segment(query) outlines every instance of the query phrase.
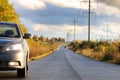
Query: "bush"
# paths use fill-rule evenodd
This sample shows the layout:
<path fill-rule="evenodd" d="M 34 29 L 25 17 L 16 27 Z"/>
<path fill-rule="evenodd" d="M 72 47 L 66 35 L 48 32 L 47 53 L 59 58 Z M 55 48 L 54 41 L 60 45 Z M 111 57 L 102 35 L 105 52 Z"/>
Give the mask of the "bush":
<path fill-rule="evenodd" d="M 94 51 L 99 52 L 105 52 L 105 49 L 106 47 L 102 45 L 98 45 L 100 46 L 96 46 L 94 49 Z"/>
<path fill-rule="evenodd" d="M 79 48 L 84 49 L 89 49 L 87 48 L 94 49 L 97 44 L 98 43 L 93 41 L 87 42 L 89 41 L 83 41 L 80 45 L 79 43 Z"/>
<path fill-rule="evenodd" d="M 84 41 L 80 43 L 71 43 L 72 47 L 72 50 L 79 52 L 84 55 L 92 58 L 97 59 L 99 58 L 99 60 L 110 61 L 117 63 L 120 63 L 120 42 L 115 42 L 111 43 L 107 41 L 103 41 L 97 42 L 93 41 L 87 42 L 89 41 Z"/>
<path fill-rule="evenodd" d="M 110 45 L 106 47 L 106 52 L 104 53 L 110 54 L 117 53 L 119 51 L 118 47 L 113 44 Z"/>
<path fill-rule="evenodd" d="M 51 51 L 57 48 L 58 46 L 58 44 L 54 44 L 48 43 L 42 44 L 38 41 L 36 41 L 32 39 L 28 39 L 27 41 L 28 41 L 30 52 L 30 58 L 33 57 L 39 56 L 46 53 Z"/>
<path fill-rule="evenodd" d="M 115 55 L 118 51 L 118 47 L 112 44 L 106 47 L 104 56 L 103 60 L 114 60 L 114 53 Z"/>

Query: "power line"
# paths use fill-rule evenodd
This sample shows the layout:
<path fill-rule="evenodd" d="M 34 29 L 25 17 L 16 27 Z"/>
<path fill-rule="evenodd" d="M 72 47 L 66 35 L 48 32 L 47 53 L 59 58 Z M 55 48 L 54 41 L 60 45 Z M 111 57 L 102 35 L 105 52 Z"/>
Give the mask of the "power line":
<path fill-rule="evenodd" d="M 71 41 L 71 28 L 68 32 L 67 30 L 66 40 L 69 44 Z"/>
<path fill-rule="evenodd" d="M 77 23 L 75 16 L 74 18 L 74 22 L 73 20 L 74 24 L 74 43 L 76 39 L 76 21 Z"/>
<path fill-rule="evenodd" d="M 88 41 L 90 41 L 91 35 L 90 36 L 91 31 L 90 26 L 91 28 L 91 0 L 87 1 L 89 2 L 88 7 Z M 111 0 L 110 2 L 105 5 L 108 5 L 112 3 L 112 2 Z M 96 9 L 100 11 L 101 9 L 102 11 L 105 6 L 104 7 L 100 9 Z M 85 2 L 87 2 L 86 0 Z"/>
<path fill-rule="evenodd" d="M 87 1 L 89 0 L 84 0 L 84 2 L 88 2 L 88 41 L 92 40 L 90 39 L 91 35 L 90 36 L 91 32 L 90 28 L 91 24 L 91 13 L 94 13 L 92 12 L 91 11 L 91 3 L 92 1 L 91 0 Z M 76 30 L 75 32 L 76 19 L 77 18 L 79 17 L 80 11 L 80 7 L 76 18 L 74 16 L 74 22 L 73 20 L 74 24 L 74 42 L 75 40 L 75 36 L 76 38 L 75 34 Z M 80 5 L 81 7 L 81 2 L 83 1 L 80 1 Z"/>
<path fill-rule="evenodd" d="M 80 1 L 80 5 L 81 7 L 81 2 L 89 2 L 88 7 L 89 7 L 88 10 L 88 41 L 90 41 L 90 40 L 91 34 L 90 36 L 91 30 L 90 31 L 91 22 L 91 14 L 94 13 L 90 11 L 92 10 L 91 7 L 91 2 L 93 1 L 89 0 L 90 1 L 86 0 L 83 0 L 85 1 Z M 108 4 L 107 2 L 106 5 L 102 6 L 102 8 L 99 8 L 94 11 L 96 11 L 100 12 L 100 11 L 104 10 L 105 6 L 110 4 L 114 1 L 113 0 L 109 0 Z M 74 22 L 75 20 L 75 19 L 79 18 L 80 14 L 80 10 L 81 11 L 79 7 L 79 10 L 77 14 L 76 18 L 74 18 Z M 75 26 L 74 28 L 74 41 L 75 39 Z M 74 24 L 76 23 L 75 21 Z M 96 12 L 96 14 L 97 14 L 97 13 Z"/>
<path fill-rule="evenodd" d="M 90 28 L 91 26 L 91 0 L 87 1 L 88 3 L 88 42 L 90 42 L 90 38 L 91 34 L 90 36 L 91 32 Z M 85 0 L 85 2 L 86 2 L 86 1 Z"/>
<path fill-rule="evenodd" d="M 74 22 L 74 43 L 76 39 L 76 24 L 78 20 L 80 12 L 81 11 L 79 7 L 77 14 L 74 16 L 73 24 Z M 81 5 L 80 4 L 80 6 L 81 6 Z M 70 30 L 70 32 L 71 32 L 71 31 Z"/>

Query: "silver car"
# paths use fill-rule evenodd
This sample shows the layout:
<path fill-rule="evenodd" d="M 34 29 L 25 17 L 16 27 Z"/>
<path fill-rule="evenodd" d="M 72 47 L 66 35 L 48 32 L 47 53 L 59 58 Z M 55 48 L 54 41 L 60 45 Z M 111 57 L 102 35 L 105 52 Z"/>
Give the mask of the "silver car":
<path fill-rule="evenodd" d="M 1 71 L 8 70 L 17 70 L 17 73 L 18 77 L 25 77 L 27 75 L 28 71 L 28 66 L 29 54 L 29 50 L 27 42 L 25 39 L 28 38 L 30 38 L 31 35 L 29 34 L 25 34 L 23 37 L 20 30 L 17 24 L 16 23 L 4 22 L 0 22 L 0 69 Z"/>

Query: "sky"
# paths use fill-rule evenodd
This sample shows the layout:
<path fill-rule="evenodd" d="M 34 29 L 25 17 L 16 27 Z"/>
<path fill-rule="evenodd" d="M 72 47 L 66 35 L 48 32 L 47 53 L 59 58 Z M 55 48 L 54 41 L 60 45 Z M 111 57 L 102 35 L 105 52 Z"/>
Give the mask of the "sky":
<path fill-rule="evenodd" d="M 43 35 L 44 36 L 49 38 L 54 37 L 59 37 L 66 38 L 67 34 L 67 33 L 71 34 L 71 40 L 73 40 L 74 30 L 74 19 L 75 17 L 76 36 L 76 40 L 80 39 L 81 40 L 87 40 L 88 32 L 88 0 L 27 0 L 9 0 L 9 2 L 11 5 L 12 3 L 14 8 L 19 15 L 20 16 L 19 18 L 21 22 L 21 23 L 25 25 L 29 33 L 34 34 L 32 35 L 36 34 L 39 36 Z M 91 40 L 110 39 L 115 40 L 113 39 L 118 39 L 120 34 L 120 4 L 119 6 L 120 0 L 91 0 Z"/>

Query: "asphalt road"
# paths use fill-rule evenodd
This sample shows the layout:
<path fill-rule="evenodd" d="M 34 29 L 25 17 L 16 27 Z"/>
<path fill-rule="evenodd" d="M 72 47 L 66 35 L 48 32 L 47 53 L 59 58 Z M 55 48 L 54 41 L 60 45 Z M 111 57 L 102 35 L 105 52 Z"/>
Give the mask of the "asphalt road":
<path fill-rule="evenodd" d="M 54 52 L 50 55 L 44 58 L 34 61 L 30 62 L 29 67 L 29 73 L 28 77 L 24 78 L 17 78 L 16 73 L 16 71 L 10 72 L 12 71 L 0 71 L 0 80 L 120 80 L 120 65 L 118 65 L 102 62 L 93 60 L 77 54 L 71 51 L 66 48 L 62 47 L 60 47 L 60 49 Z"/>

